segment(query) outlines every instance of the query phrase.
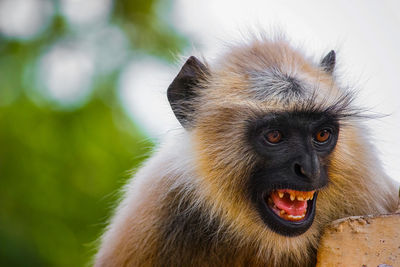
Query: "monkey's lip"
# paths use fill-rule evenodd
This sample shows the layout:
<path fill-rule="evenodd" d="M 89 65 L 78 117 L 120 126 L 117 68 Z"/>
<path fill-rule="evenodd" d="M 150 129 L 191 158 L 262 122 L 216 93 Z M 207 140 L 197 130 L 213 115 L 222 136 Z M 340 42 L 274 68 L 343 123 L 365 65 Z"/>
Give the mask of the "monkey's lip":
<path fill-rule="evenodd" d="M 304 220 L 308 212 L 309 202 L 313 202 L 312 201 L 316 192 L 315 190 L 309 191 L 298 191 L 290 189 L 279 189 L 273 191 L 267 198 L 267 202 L 268 206 L 276 215 L 285 220 L 295 222 Z"/>

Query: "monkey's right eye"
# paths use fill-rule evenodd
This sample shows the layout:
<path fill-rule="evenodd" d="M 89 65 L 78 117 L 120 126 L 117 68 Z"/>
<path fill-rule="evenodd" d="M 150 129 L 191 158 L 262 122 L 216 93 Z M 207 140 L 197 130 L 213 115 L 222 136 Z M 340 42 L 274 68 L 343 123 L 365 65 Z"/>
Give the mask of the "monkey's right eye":
<path fill-rule="evenodd" d="M 272 144 L 276 144 L 280 142 L 281 142 L 282 138 L 282 133 L 278 130 L 274 130 L 267 132 L 264 136 L 267 142 L 268 142 Z"/>
<path fill-rule="evenodd" d="M 314 141 L 320 144 L 324 144 L 327 143 L 330 138 L 331 138 L 332 132 L 333 131 L 328 128 L 327 129 L 323 129 L 317 132 L 314 137 Z"/>

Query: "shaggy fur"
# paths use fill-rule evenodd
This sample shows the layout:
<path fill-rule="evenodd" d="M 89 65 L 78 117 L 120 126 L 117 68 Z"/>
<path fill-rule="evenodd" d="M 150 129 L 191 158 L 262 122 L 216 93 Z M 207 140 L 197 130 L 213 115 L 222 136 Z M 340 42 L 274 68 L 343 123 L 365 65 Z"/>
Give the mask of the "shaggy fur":
<path fill-rule="evenodd" d="M 101 246 L 95 261 L 95 266 L 306 266 L 315 264 L 315 256 L 320 235 L 325 225 L 333 220 L 352 215 L 391 213 L 398 207 L 398 186 L 384 173 L 367 131 L 360 120 L 363 115 L 353 106 L 351 94 L 338 86 L 331 73 L 293 48 L 284 39 L 270 40 L 262 38 L 243 45 L 234 47 L 211 66 L 206 64 L 209 71 L 197 85 L 197 97 L 190 102 L 190 109 L 195 111 L 189 119 L 190 125 L 168 141 L 149 159 L 125 188 L 125 195 L 102 238 Z M 283 236 L 269 230 L 253 206 L 245 189 L 255 161 L 254 153 L 246 140 L 246 123 L 260 114 L 275 111 L 293 111 L 297 110 L 308 112 L 319 111 L 331 111 L 340 117 L 340 133 L 338 142 L 329 160 L 329 185 L 319 192 L 314 223 L 304 234 L 294 237 Z"/>

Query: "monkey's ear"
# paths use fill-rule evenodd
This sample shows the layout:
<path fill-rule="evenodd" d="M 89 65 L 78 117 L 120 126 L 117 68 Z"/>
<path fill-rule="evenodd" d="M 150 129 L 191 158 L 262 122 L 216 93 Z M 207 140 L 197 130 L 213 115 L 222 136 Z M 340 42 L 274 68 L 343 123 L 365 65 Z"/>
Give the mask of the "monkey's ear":
<path fill-rule="evenodd" d="M 336 60 L 336 54 L 334 50 L 331 50 L 321 61 L 320 65 L 323 69 L 326 72 L 330 74 L 334 71 Z"/>
<path fill-rule="evenodd" d="M 176 117 L 183 127 L 187 128 L 191 122 L 191 118 L 194 112 L 193 101 L 198 96 L 196 90 L 198 90 L 199 81 L 204 80 L 209 73 L 208 68 L 195 57 L 191 56 L 185 63 L 178 74 L 168 88 L 167 93 L 168 100 L 174 113 Z"/>

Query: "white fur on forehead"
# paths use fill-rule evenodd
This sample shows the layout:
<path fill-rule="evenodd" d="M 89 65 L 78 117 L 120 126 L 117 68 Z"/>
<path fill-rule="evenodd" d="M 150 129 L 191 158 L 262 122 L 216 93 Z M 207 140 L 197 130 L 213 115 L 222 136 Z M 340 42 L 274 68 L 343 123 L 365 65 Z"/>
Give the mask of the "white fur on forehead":
<path fill-rule="evenodd" d="M 300 79 L 294 75 L 288 75 L 279 71 L 278 69 L 273 68 L 271 69 L 267 69 L 263 71 L 250 71 L 249 76 L 250 89 L 254 94 L 255 98 L 262 101 L 268 100 L 270 98 L 288 98 L 286 99 L 298 98 L 302 96 L 305 96 L 307 92 L 306 88 L 310 87 L 305 81 Z"/>
<path fill-rule="evenodd" d="M 211 66 L 212 77 L 208 81 L 207 102 L 214 98 L 219 106 L 223 100 L 232 103 L 235 101 L 252 101 L 254 100 L 270 104 L 278 103 L 286 108 L 290 102 L 290 107 L 305 103 L 322 106 L 331 106 L 336 104 L 342 93 L 335 84 L 335 80 L 332 75 L 327 74 L 319 65 L 309 58 L 301 51 L 290 45 L 288 41 L 281 37 L 270 40 L 262 36 L 242 45 L 232 46 L 229 51 L 220 58 L 215 65 Z"/>
<path fill-rule="evenodd" d="M 251 94 L 255 94 L 255 98 L 264 101 L 269 96 L 289 96 L 289 98 L 302 96 L 309 97 L 317 87 L 326 95 L 327 89 L 333 88 L 333 77 L 322 70 L 318 63 L 314 62 L 301 51 L 290 44 L 284 37 L 280 36 L 270 39 L 263 37 L 253 39 L 244 44 L 231 46 L 229 51 L 220 57 L 218 61 L 211 67 L 215 82 L 219 83 L 223 83 L 225 88 L 240 84 L 245 87 L 250 88 Z M 237 84 L 232 84 L 233 80 Z"/>

